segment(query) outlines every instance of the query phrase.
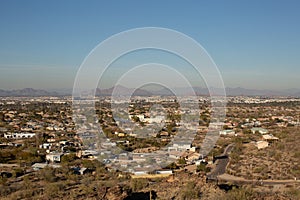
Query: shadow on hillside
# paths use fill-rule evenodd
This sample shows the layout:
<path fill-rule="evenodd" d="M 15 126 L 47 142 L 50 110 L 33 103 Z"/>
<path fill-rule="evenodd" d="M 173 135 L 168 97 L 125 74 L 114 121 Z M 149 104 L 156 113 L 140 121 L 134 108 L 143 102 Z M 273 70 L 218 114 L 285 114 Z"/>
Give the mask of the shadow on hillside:
<path fill-rule="evenodd" d="M 151 196 L 151 200 L 155 200 L 157 197 L 156 193 L 155 191 L 151 191 L 151 194 L 150 193 L 150 192 L 141 192 L 133 193 L 129 196 L 124 199 L 125 200 L 148 200 L 150 199 L 150 195 Z"/>

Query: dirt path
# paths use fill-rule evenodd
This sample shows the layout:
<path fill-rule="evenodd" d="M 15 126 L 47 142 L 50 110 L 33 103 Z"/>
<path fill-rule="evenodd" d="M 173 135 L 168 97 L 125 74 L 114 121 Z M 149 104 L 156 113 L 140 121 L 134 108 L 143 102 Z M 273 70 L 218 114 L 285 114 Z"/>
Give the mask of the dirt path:
<path fill-rule="evenodd" d="M 300 182 L 300 180 L 291 180 L 293 179 L 287 180 L 250 180 L 242 178 L 243 177 L 238 177 L 227 174 L 224 173 L 224 174 L 218 176 L 217 179 L 221 181 L 225 181 L 237 183 L 251 184 L 268 185 L 285 184 L 290 184 L 295 183 L 299 184 Z"/>

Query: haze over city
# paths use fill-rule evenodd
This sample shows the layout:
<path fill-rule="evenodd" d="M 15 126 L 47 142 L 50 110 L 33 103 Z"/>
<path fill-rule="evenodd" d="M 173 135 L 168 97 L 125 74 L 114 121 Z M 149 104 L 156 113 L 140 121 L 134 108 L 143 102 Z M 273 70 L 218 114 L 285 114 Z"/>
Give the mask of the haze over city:
<path fill-rule="evenodd" d="M 240 87 L 252 89 L 260 89 L 281 90 L 299 87 L 300 59 L 299 61 L 300 50 L 299 1 L 226 1 L 191 1 L 187 2 L 171 1 L 154 1 L 149 2 L 133 1 L 122 2 L 116 1 L 103 2 L 97 1 L 42 1 L 2 1 L 0 8 L 0 70 L 0 89 L 13 89 L 30 88 L 52 90 L 72 89 L 76 73 L 84 59 L 94 47 L 110 36 L 129 29 L 141 27 L 162 27 L 176 30 L 188 35 L 202 45 L 218 66 L 226 87 Z M 116 78 L 121 73 L 138 63 L 153 61 L 168 64 L 184 72 L 193 85 L 204 87 L 199 77 L 195 76 L 186 64 L 169 54 L 152 51 L 134 53 L 114 63 L 106 81 L 102 86 L 106 88 L 112 86 L 110 80 Z"/>

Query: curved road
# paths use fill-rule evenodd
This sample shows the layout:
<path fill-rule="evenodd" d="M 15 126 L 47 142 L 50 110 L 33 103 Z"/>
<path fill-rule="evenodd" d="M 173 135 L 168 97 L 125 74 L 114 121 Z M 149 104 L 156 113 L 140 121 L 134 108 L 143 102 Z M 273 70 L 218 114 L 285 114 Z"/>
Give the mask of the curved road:
<path fill-rule="evenodd" d="M 217 177 L 220 175 L 224 174 L 226 171 L 226 167 L 229 161 L 228 155 L 232 150 L 234 146 L 233 142 L 232 144 L 229 144 L 224 150 L 223 154 L 220 156 L 219 157 L 216 162 L 216 168 L 206 177 L 210 180 L 217 180 Z"/>
<path fill-rule="evenodd" d="M 219 157 L 216 162 L 216 167 L 207 177 L 208 180 L 231 182 L 242 184 L 248 184 L 267 185 L 285 184 L 296 183 L 300 183 L 300 180 L 250 180 L 239 177 L 234 176 L 224 173 L 226 172 L 226 168 L 229 161 L 228 155 L 232 150 L 234 146 L 234 144 L 229 144 L 225 149 L 222 155 L 218 156 Z"/>

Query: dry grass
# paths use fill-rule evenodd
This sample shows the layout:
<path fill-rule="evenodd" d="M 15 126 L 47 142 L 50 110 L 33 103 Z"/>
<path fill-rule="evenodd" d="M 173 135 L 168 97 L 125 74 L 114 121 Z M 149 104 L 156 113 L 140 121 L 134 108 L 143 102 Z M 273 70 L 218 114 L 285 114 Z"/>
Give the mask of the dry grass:
<path fill-rule="evenodd" d="M 282 179 L 294 179 L 295 177 L 300 178 L 300 148 L 299 144 L 300 136 L 300 132 L 297 127 L 289 127 L 282 130 L 275 130 L 271 131 L 274 135 L 280 138 L 280 140 L 271 144 L 270 146 L 264 149 L 259 150 L 252 144 L 246 144 L 239 155 L 239 161 L 236 163 L 231 162 L 228 168 L 228 173 L 237 176 L 243 177 L 247 179 L 275 179 L 273 180 Z"/>

